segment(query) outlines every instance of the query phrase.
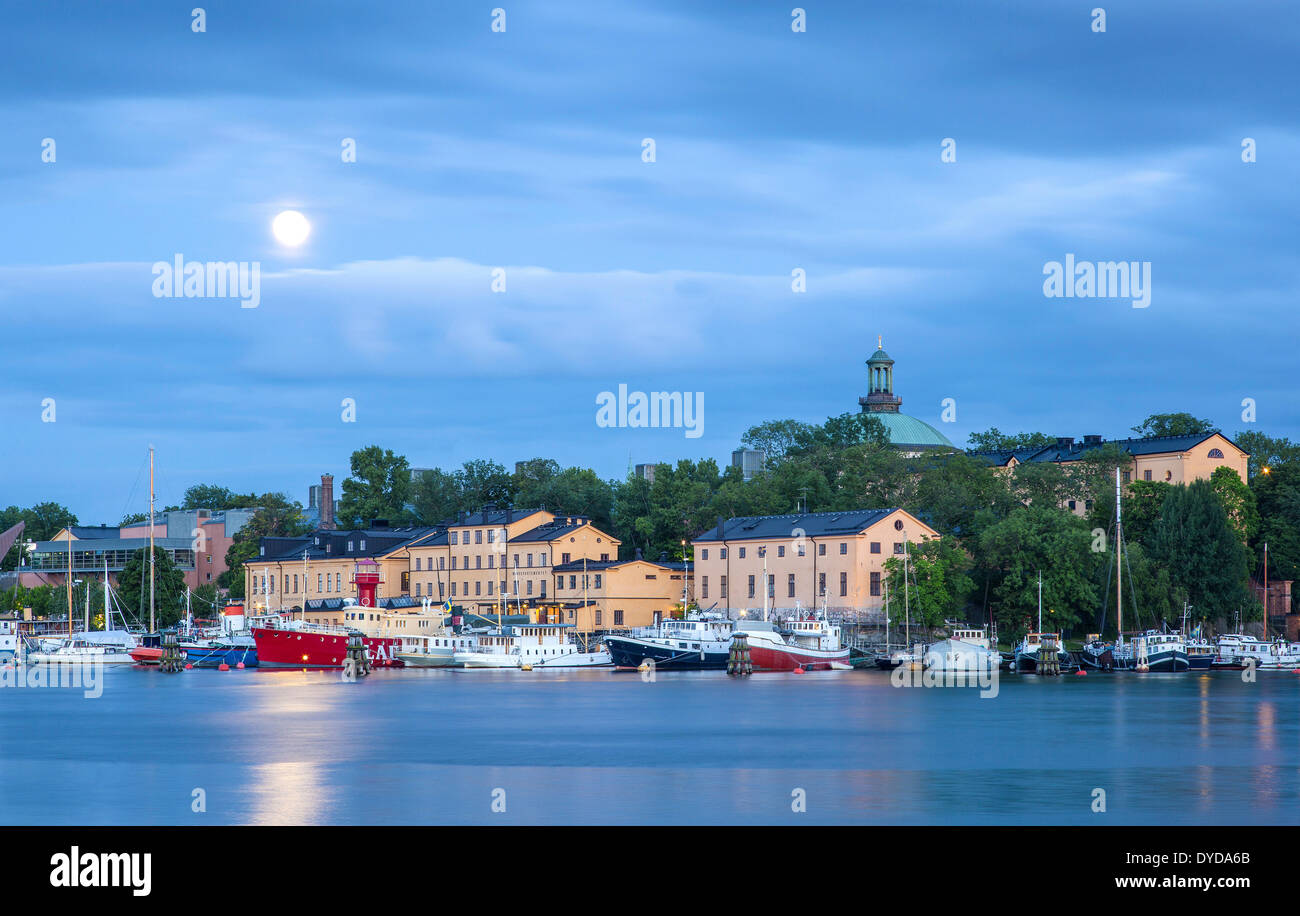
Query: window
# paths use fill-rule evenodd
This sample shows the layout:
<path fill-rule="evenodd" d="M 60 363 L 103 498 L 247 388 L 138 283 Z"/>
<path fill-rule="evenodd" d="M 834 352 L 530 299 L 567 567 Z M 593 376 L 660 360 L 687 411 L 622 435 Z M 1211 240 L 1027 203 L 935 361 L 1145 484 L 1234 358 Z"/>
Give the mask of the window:
<path fill-rule="evenodd" d="M 788 576 L 787 586 L 788 588 L 788 597 L 792 598 L 795 597 L 795 574 L 791 572 Z"/>
<path fill-rule="evenodd" d="M 614 612 L 614 626 L 622 626 L 624 623 L 624 611 L 620 609 L 616 609 Z"/>
<path fill-rule="evenodd" d="M 455 556 L 451 556 L 451 569 L 456 571 L 457 567 L 457 562 L 458 558 Z"/>
<path fill-rule="evenodd" d="M 318 577 L 317 588 L 318 593 L 323 591 L 323 574 L 318 573 Z"/>
<path fill-rule="evenodd" d="M 475 555 L 475 569 L 482 569 L 482 562 L 481 564 L 482 556 L 480 555 Z"/>
<path fill-rule="evenodd" d="M 490 530 L 487 532 L 488 538 L 488 543 L 494 543 L 496 531 L 494 530 Z"/>
<path fill-rule="evenodd" d="M 775 575 L 770 573 L 767 577 L 767 592 L 769 598 L 774 598 L 774 585 Z"/>
<path fill-rule="evenodd" d="M 556 590 L 562 590 L 564 586 L 564 580 L 562 575 L 557 577 L 556 586 Z"/>
<path fill-rule="evenodd" d="M 727 559 L 727 548 L 720 548 L 719 553 L 719 558 L 723 560 Z"/>
<path fill-rule="evenodd" d="M 880 596 L 881 592 L 881 574 L 878 572 L 872 572 L 870 575 L 870 593 L 872 597 Z"/>
<path fill-rule="evenodd" d="M 458 532 L 451 532 L 450 537 L 450 545 L 458 545 Z"/>
<path fill-rule="evenodd" d="M 806 554 L 806 545 L 801 541 L 797 546 L 797 555 L 800 557 L 804 557 Z"/>
<path fill-rule="evenodd" d="M 820 572 L 818 579 L 818 595 L 824 595 L 826 591 L 826 573 Z"/>
<path fill-rule="evenodd" d="M 547 584 L 546 580 L 541 580 L 540 585 L 540 597 L 545 598 L 547 594 Z"/>
<path fill-rule="evenodd" d="M 474 531 L 475 537 L 475 544 L 483 544 L 483 531 L 480 529 Z"/>
<path fill-rule="evenodd" d="M 481 595 L 481 581 L 475 580 L 475 587 L 474 592 L 476 596 Z"/>
<path fill-rule="evenodd" d="M 487 595 L 491 597 L 494 593 L 494 581 L 490 580 L 487 583 Z"/>
<path fill-rule="evenodd" d="M 709 598 L 708 585 L 708 576 L 700 576 L 701 597 L 705 599 Z"/>
<path fill-rule="evenodd" d="M 840 572 L 840 596 L 843 597 L 847 596 L 848 587 L 847 582 L 847 572 Z"/>
<path fill-rule="evenodd" d="M 785 557 L 785 545 L 778 545 L 778 557 Z"/>
<path fill-rule="evenodd" d="M 570 575 L 569 580 L 569 589 L 572 590 L 576 588 L 576 575 Z"/>
<path fill-rule="evenodd" d="M 570 562 L 571 558 L 571 554 L 567 552 L 562 553 L 561 563 L 566 564 Z"/>
<path fill-rule="evenodd" d="M 1172 471 L 1166 469 L 1165 476 L 1165 481 L 1167 482 L 1171 480 L 1172 476 Z"/>
<path fill-rule="evenodd" d="M 728 596 L 727 589 L 727 578 L 724 574 L 719 577 L 719 597 L 725 600 Z"/>
<path fill-rule="evenodd" d="M 421 558 L 417 557 L 415 563 L 415 567 L 416 571 L 420 571 L 422 562 Z"/>
<path fill-rule="evenodd" d="M 1144 470 L 1144 481 L 1152 481 L 1152 470 Z"/>
<path fill-rule="evenodd" d="M 1091 511 L 1093 507 L 1093 500 L 1085 500 L 1085 511 Z"/>
<path fill-rule="evenodd" d="M 1127 484 L 1131 482 L 1131 471 L 1123 471 L 1123 482 Z"/>
<path fill-rule="evenodd" d="M 513 559 L 513 564 L 514 568 L 519 569 L 519 558 L 520 560 L 519 554 L 515 553 Z"/>
<path fill-rule="evenodd" d="M 602 574 L 597 573 L 594 577 L 594 587 L 598 589 L 602 588 Z"/>
<path fill-rule="evenodd" d="M 1212 448 L 1208 453 L 1207 457 L 1211 459 L 1223 459 L 1224 456 L 1221 450 L 1217 448 Z"/>
<path fill-rule="evenodd" d="M 595 625 L 599 627 L 602 623 L 602 612 L 598 608 L 595 612 Z"/>
<path fill-rule="evenodd" d="M 839 547 L 839 555 L 847 555 L 847 542 L 840 542 Z"/>
<path fill-rule="evenodd" d="M 450 587 L 450 591 L 451 597 L 457 597 L 457 587 L 456 583 L 452 580 Z"/>
<path fill-rule="evenodd" d="M 1072 511 L 1076 509 L 1076 500 L 1068 500 L 1068 508 Z"/>
<path fill-rule="evenodd" d="M 738 556 L 740 559 L 744 559 L 746 555 L 746 547 L 740 547 Z"/>
<path fill-rule="evenodd" d="M 826 556 L 826 546 L 823 542 L 822 544 L 818 544 L 818 556 Z"/>
<path fill-rule="evenodd" d="M 705 548 L 701 551 L 703 560 L 708 560 L 708 550 L 709 549 Z"/>
<path fill-rule="evenodd" d="M 539 565 L 543 566 L 547 566 L 547 553 L 540 553 L 540 561 Z"/>
<path fill-rule="evenodd" d="M 421 585 L 418 581 L 415 585 L 415 596 L 420 598 L 421 594 Z"/>
<path fill-rule="evenodd" d="M 755 575 L 748 575 L 748 597 L 752 599 L 755 595 Z"/>
<path fill-rule="evenodd" d="M 533 565 L 533 554 L 529 552 L 526 556 L 526 565 L 531 568 Z"/>
<path fill-rule="evenodd" d="M 441 570 L 445 569 L 445 563 L 446 557 L 439 557 L 438 567 L 440 571 Z"/>
<path fill-rule="evenodd" d="M 609 553 L 600 553 L 600 561 L 605 562 L 609 561 Z"/>
<path fill-rule="evenodd" d="M 366 548 L 366 543 L 365 539 L 360 539 L 359 549 L 363 552 Z"/>
<path fill-rule="evenodd" d="M 526 594 L 530 596 L 533 594 L 533 580 L 529 579 L 526 583 Z"/>
<path fill-rule="evenodd" d="M 881 554 L 881 542 L 870 542 L 870 554 Z"/>
<path fill-rule="evenodd" d="M 489 562 L 487 567 L 490 569 L 495 568 L 495 557 L 493 554 L 489 554 L 488 557 Z"/>

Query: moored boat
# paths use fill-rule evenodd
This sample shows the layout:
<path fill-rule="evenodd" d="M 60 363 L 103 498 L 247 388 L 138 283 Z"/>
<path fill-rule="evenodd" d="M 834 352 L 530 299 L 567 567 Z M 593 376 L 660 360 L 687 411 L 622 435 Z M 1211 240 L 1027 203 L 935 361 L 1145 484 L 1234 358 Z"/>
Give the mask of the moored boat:
<path fill-rule="evenodd" d="M 950 638 L 931 645 L 925 652 L 922 659 L 924 668 L 931 671 L 976 674 L 999 670 L 1002 663 L 1002 656 L 990 645 L 990 641 L 982 628 L 954 629 Z"/>
<path fill-rule="evenodd" d="M 614 665 L 623 668 L 637 668 L 645 662 L 653 663 L 657 669 L 678 670 L 725 670 L 735 626 L 733 621 L 719 614 L 691 612 L 684 620 L 666 619 L 656 626 L 606 636 L 604 642 Z"/>
<path fill-rule="evenodd" d="M 753 670 L 794 671 L 797 667 L 806 670 L 849 669 L 849 648 L 841 643 L 839 627 L 831 624 L 822 613 L 802 612 L 796 608 L 796 617 L 779 625 L 761 621 L 747 622 L 736 628 L 736 636 L 742 629 L 747 638 Z"/>
<path fill-rule="evenodd" d="M 611 664 L 611 654 L 601 648 L 584 647 L 572 637 L 572 624 L 528 624 L 506 628 L 499 632 L 479 637 L 477 644 L 472 650 L 454 652 L 453 665 L 466 668 L 558 668 L 607 666 Z"/>

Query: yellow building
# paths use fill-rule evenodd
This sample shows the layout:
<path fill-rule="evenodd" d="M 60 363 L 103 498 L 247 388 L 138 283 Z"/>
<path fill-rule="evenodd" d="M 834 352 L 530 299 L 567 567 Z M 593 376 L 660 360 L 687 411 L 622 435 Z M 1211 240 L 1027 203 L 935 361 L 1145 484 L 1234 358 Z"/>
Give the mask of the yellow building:
<path fill-rule="evenodd" d="M 1061 438 L 1047 447 L 976 453 L 1007 473 L 1023 463 L 1048 461 L 1066 467 L 1078 461 L 1088 452 L 1107 444 L 1117 446 L 1132 457 L 1132 466 L 1123 475 L 1124 484 L 1137 480 L 1184 484 L 1200 479 L 1208 479 L 1217 468 L 1225 466 L 1233 469 L 1244 482 L 1247 474 L 1248 454 L 1220 432 L 1183 436 L 1135 438 L 1105 441 L 1101 436 L 1090 435 L 1077 442 L 1072 438 Z M 1084 500 L 1069 500 L 1065 508 L 1082 515 L 1092 507 Z"/>
<path fill-rule="evenodd" d="M 765 571 L 768 608 L 787 616 L 797 608 L 826 607 L 829 611 L 847 614 L 875 611 L 883 607 L 884 562 L 891 557 L 903 555 L 907 545 L 938 536 L 936 531 L 902 509 L 883 509 L 732 518 L 693 540 L 698 605 L 726 612 L 760 612 L 762 608 Z"/>
<path fill-rule="evenodd" d="M 560 616 L 550 622 L 573 624 L 580 631 L 627 629 L 652 625 L 687 606 L 696 600 L 689 564 L 665 560 L 649 561 L 642 558 L 638 549 L 636 558 L 627 560 L 573 560 L 556 565 L 554 594 Z"/>

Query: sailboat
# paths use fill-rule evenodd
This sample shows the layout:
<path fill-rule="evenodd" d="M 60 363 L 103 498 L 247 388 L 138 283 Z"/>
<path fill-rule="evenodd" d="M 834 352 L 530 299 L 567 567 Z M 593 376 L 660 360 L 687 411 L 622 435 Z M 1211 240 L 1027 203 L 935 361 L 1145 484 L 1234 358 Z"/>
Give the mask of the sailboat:
<path fill-rule="evenodd" d="M 135 637 L 125 629 L 114 630 L 112 624 L 112 590 L 108 576 L 107 560 L 105 560 L 104 577 L 104 631 L 93 631 L 90 627 L 90 594 L 87 588 L 84 630 L 61 638 L 42 640 L 37 650 L 26 652 L 25 661 L 30 664 L 133 664 L 134 660 L 131 654 L 138 646 Z"/>
<path fill-rule="evenodd" d="M 1123 536 L 1120 467 L 1115 468 L 1116 529 L 1115 542 L 1116 551 L 1115 562 L 1117 617 L 1117 638 L 1113 644 L 1099 638 L 1085 645 L 1081 651 L 1080 658 L 1083 665 L 1102 670 L 1122 670 L 1168 672 L 1188 671 L 1189 663 L 1185 638 L 1182 634 L 1150 630 L 1125 642 L 1122 624 Z"/>
<path fill-rule="evenodd" d="M 901 649 L 896 650 L 889 644 L 888 629 L 889 622 L 888 603 L 888 588 L 886 579 L 886 643 L 885 652 L 876 657 L 876 667 L 888 670 L 903 666 L 914 668 L 922 664 L 925 652 L 925 646 L 913 647 L 910 642 L 910 623 L 909 562 L 908 543 L 905 538 L 903 555 L 904 561 L 905 643 Z"/>
<path fill-rule="evenodd" d="M 1059 668 L 1069 664 L 1069 654 L 1064 649 L 1060 633 L 1042 633 L 1042 578 L 1040 570 L 1038 574 L 1038 630 L 1027 634 L 1015 650 L 1014 670 L 1018 672 L 1036 672 L 1043 651 L 1050 651 L 1049 646 L 1056 649 Z"/>

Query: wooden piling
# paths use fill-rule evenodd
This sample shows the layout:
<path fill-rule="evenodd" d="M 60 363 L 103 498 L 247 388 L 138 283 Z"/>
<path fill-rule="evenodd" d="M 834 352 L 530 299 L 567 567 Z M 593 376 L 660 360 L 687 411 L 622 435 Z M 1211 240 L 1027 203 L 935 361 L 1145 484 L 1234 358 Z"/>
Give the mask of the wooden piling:
<path fill-rule="evenodd" d="M 752 662 L 746 634 L 735 634 L 731 643 L 726 670 L 729 676 L 749 676 L 752 672 Z"/>

